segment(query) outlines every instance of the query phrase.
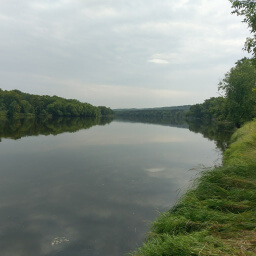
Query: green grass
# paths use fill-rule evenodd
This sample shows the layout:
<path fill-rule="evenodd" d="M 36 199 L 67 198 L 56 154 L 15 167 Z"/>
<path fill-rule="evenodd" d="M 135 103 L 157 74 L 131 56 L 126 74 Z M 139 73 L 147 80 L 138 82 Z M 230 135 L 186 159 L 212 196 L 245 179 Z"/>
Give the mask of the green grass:
<path fill-rule="evenodd" d="M 202 173 L 201 177 L 195 181 L 193 186 L 183 197 L 176 206 L 168 212 L 162 213 L 156 221 L 152 223 L 151 231 L 148 235 L 147 241 L 135 252 L 130 255 L 136 256 L 164 256 L 179 255 L 183 256 L 190 255 L 256 255 L 256 145 L 256 121 L 253 121 L 236 131 L 232 137 L 230 146 L 225 152 L 223 158 L 223 166 Z"/>

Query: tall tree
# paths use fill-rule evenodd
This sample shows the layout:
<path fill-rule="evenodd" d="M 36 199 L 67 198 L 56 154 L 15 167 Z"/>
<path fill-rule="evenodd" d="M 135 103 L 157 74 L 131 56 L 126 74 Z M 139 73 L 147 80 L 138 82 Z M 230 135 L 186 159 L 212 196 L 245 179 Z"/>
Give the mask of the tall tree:
<path fill-rule="evenodd" d="M 226 105 L 228 117 L 229 120 L 235 123 L 237 127 L 246 121 L 250 120 L 256 116 L 256 68 L 252 63 L 252 59 L 243 58 L 237 62 L 235 67 L 231 68 L 231 70 L 225 74 L 225 78 L 219 83 L 219 90 L 223 92 L 226 99 Z"/>
<path fill-rule="evenodd" d="M 254 64 L 256 65 L 256 1 L 254 0 L 229 0 L 232 4 L 233 11 L 232 12 L 233 14 L 237 14 L 238 16 L 242 16 L 244 17 L 243 22 L 247 23 L 250 31 L 252 35 L 252 37 L 246 39 L 245 45 L 244 49 L 250 53 L 250 51 L 253 55 Z"/>

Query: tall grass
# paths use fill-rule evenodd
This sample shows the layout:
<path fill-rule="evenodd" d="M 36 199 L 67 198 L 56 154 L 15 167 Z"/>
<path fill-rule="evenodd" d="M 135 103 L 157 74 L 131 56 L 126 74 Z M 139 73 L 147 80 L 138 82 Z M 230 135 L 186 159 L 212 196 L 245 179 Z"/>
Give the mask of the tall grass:
<path fill-rule="evenodd" d="M 190 255 L 256 255 L 256 121 L 253 121 L 236 131 L 232 137 L 232 142 L 229 147 L 225 152 L 223 158 L 223 166 L 203 173 L 200 178 L 195 181 L 193 186 L 183 197 L 176 206 L 172 208 L 169 212 L 162 213 L 156 221 L 152 223 L 151 230 L 145 243 L 135 252 L 130 255 L 136 256 L 164 256 L 179 255 L 183 256 Z"/>

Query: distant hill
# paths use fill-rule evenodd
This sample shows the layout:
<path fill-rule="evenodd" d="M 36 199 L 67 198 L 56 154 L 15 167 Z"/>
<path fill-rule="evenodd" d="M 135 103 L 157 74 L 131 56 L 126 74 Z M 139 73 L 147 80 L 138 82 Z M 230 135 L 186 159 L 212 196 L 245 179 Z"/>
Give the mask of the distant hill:
<path fill-rule="evenodd" d="M 115 119 L 137 122 L 155 123 L 168 124 L 172 123 L 175 124 L 179 123 L 184 123 L 186 119 L 186 115 L 190 108 L 190 105 L 185 105 L 181 106 L 160 107 L 156 108 L 146 108 L 138 109 L 134 108 L 128 109 L 117 109 L 113 110 L 115 115 Z"/>

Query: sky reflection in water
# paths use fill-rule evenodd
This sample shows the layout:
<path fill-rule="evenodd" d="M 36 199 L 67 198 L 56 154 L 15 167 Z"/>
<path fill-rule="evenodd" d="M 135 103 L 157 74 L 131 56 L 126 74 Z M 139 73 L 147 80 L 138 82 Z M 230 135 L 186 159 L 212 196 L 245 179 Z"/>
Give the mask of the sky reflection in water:
<path fill-rule="evenodd" d="M 155 125 L 114 122 L 105 126 L 95 126 L 88 130 L 81 130 L 75 133 L 66 133 L 55 136 L 48 136 L 26 137 L 16 141 L 3 139 L 0 145 L 0 159 L 1 163 L 0 176 L 0 255 L 7 256 L 51 256 L 55 255 L 70 256 L 85 256 L 104 255 L 119 256 L 137 248 L 145 238 L 149 223 L 158 215 L 158 211 L 162 211 L 170 208 L 174 204 L 181 193 L 188 185 L 189 180 L 196 175 L 195 171 L 188 170 L 202 163 L 207 166 L 212 165 L 219 155 L 213 142 L 208 141 L 199 134 L 195 134 L 186 129 Z"/>

